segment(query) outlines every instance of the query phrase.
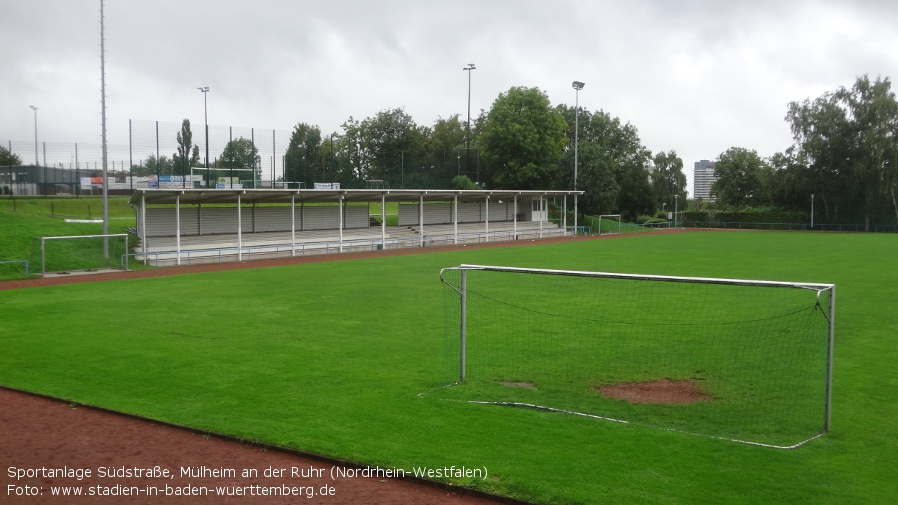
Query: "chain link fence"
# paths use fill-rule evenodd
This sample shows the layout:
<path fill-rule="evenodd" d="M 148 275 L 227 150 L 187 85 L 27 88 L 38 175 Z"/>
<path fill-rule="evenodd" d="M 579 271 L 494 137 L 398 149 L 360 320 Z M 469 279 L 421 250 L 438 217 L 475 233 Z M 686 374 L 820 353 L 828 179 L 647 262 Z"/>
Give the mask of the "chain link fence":
<path fill-rule="evenodd" d="M 357 139 L 344 136 L 324 136 L 314 157 L 292 157 L 288 154 L 292 131 L 222 126 L 190 125 L 189 153 L 184 154 L 179 137 L 183 124 L 154 121 L 132 120 L 128 124 L 129 143 L 125 145 L 107 145 L 107 153 L 110 194 L 127 194 L 138 188 L 212 187 L 239 188 L 313 188 L 315 183 L 337 184 L 348 189 L 369 187 L 373 179 L 383 188 L 448 188 L 455 176 L 465 174 L 475 181 L 479 180 L 479 156 L 466 156 L 461 148 L 415 156 L 400 152 L 398 157 L 362 159 Z M 18 195 L 90 195 L 102 190 L 102 145 L 91 144 L 21 141 L 6 141 L 4 146 L 19 163 L 0 161 L 0 193 Z"/>

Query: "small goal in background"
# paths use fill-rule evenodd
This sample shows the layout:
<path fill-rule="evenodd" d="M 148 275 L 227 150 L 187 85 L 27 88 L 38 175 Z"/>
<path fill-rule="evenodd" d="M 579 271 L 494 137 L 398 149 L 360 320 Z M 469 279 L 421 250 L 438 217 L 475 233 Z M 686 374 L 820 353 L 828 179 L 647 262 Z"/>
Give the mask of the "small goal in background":
<path fill-rule="evenodd" d="M 32 254 L 32 263 L 39 263 L 42 276 L 52 273 L 81 273 L 106 270 L 128 270 L 128 234 L 101 234 L 97 235 L 49 236 L 36 238 Z"/>

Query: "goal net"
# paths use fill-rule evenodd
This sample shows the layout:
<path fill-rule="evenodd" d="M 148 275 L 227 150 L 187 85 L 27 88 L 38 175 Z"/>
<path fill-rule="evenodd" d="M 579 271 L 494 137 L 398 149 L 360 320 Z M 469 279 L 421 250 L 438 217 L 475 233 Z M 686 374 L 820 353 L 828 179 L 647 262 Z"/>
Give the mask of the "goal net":
<path fill-rule="evenodd" d="M 31 263 L 40 269 L 41 274 L 56 273 L 86 272 L 99 270 L 114 269 L 128 270 L 128 234 L 101 234 L 97 235 L 56 236 L 35 238 L 32 248 Z"/>
<path fill-rule="evenodd" d="M 446 310 L 445 385 L 433 393 L 445 399 L 556 411 L 782 448 L 798 446 L 828 431 L 835 285 L 654 276 L 464 265 L 441 270 Z"/>

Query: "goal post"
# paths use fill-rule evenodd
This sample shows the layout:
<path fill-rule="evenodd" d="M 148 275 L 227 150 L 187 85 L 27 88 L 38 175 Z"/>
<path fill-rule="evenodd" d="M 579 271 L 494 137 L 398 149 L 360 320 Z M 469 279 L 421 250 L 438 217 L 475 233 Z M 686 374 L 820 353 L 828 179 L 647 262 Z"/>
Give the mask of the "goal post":
<path fill-rule="evenodd" d="M 794 448 L 830 430 L 835 301 L 834 284 L 629 274 L 473 265 L 461 265 L 440 271 L 446 309 L 445 386 L 433 394 L 460 401 L 535 408 L 644 425 L 778 448 Z"/>
<path fill-rule="evenodd" d="M 129 270 L 129 255 L 128 234 L 117 234 L 78 235 L 70 236 L 46 236 L 37 238 L 41 270 L 41 276 L 45 276 L 49 272 L 90 271 L 104 269 L 114 269 Z"/>

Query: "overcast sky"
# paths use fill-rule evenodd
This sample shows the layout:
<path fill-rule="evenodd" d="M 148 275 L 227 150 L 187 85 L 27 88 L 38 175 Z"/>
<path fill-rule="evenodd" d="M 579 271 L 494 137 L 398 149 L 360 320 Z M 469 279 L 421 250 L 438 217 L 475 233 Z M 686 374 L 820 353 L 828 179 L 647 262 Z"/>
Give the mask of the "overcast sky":
<path fill-rule="evenodd" d="M 387 109 L 404 108 L 421 126 L 459 113 L 466 120 L 469 62 L 477 65 L 471 77 L 472 117 L 512 86 L 538 87 L 555 103 L 574 104 L 573 80 L 586 82 L 578 103 L 590 111 L 603 110 L 635 126 L 644 145 L 653 152 L 677 150 L 691 182 L 693 162 L 713 158 L 732 146 L 754 149 L 765 158 L 793 144 L 785 116 L 788 102 L 817 97 L 841 86 L 850 87 L 859 75 L 898 77 L 898 2 L 893 0 L 769 1 L 678 0 L 580 1 L 552 0 L 329 0 L 266 0 L 231 2 L 219 0 L 106 0 L 105 11 L 108 143 L 128 144 L 128 119 L 177 123 L 190 118 L 196 139 L 203 123 L 203 97 L 196 87 L 208 85 L 209 124 L 290 131 L 299 122 L 319 125 L 326 136 L 351 116 L 361 120 Z M 39 141 L 100 144 L 99 0 L 0 0 L 0 142 L 34 142 L 34 104 L 37 108 Z"/>

